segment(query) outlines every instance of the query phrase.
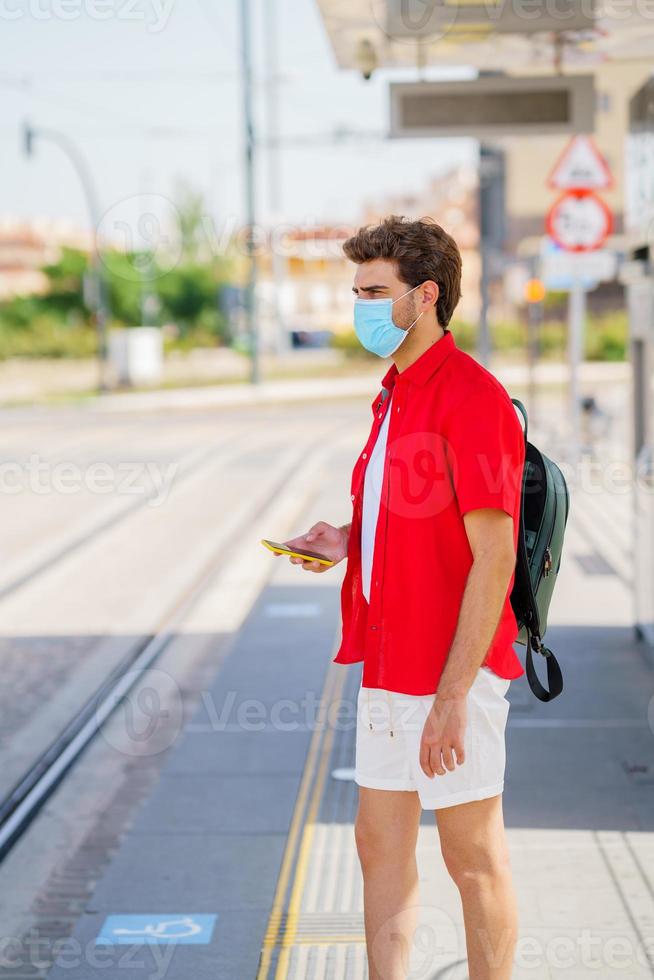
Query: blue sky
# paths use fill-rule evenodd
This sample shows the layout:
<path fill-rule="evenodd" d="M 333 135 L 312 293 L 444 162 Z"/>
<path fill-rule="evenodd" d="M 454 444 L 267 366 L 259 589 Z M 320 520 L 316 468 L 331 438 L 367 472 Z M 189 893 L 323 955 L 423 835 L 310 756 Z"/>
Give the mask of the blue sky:
<path fill-rule="evenodd" d="M 173 199 L 176 180 L 185 179 L 204 194 L 209 212 L 220 220 L 240 221 L 243 215 L 241 101 L 238 42 L 238 0 L 0 0 L 0 157 L 2 161 L 0 217 L 67 217 L 86 225 L 86 208 L 77 179 L 58 147 L 41 142 L 33 159 L 27 161 L 20 146 L 20 126 L 26 117 L 36 126 L 56 128 L 74 139 L 93 169 L 102 211 L 123 207 L 142 193 Z M 468 140 L 365 141 L 335 146 L 320 141 L 299 147 L 292 137 L 322 136 L 341 126 L 382 133 L 387 125 L 387 74 L 378 73 L 366 84 L 357 73 L 338 70 L 316 6 L 311 0 L 277 0 L 280 47 L 280 100 L 281 134 L 289 140 L 282 150 L 282 218 L 296 222 L 357 220 L 363 200 L 417 186 L 458 160 L 474 158 L 475 144 Z M 263 76 L 264 0 L 253 0 L 257 121 L 260 133 L 265 134 L 265 80 Z M 262 222 L 270 217 L 265 151 L 258 158 L 258 210 Z"/>

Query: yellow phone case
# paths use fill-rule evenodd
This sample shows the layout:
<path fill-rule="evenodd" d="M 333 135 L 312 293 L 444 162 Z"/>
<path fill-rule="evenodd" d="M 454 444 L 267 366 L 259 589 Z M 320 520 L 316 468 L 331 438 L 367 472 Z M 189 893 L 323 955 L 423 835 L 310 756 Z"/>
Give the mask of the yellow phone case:
<path fill-rule="evenodd" d="M 334 564 L 334 562 L 330 560 L 320 558 L 316 556 L 298 552 L 292 550 L 278 545 L 266 539 L 261 539 L 261 543 L 272 552 L 279 554 L 284 554 L 293 557 L 303 558 L 309 560 L 318 561 L 321 565 L 330 566 Z"/>

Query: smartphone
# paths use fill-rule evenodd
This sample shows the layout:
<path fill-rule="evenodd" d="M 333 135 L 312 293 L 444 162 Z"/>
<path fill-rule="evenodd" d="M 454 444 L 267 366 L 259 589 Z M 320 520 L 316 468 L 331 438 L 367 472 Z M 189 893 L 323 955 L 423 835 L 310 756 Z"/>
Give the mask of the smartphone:
<path fill-rule="evenodd" d="M 278 543 L 265 539 L 261 539 L 261 543 L 270 550 L 278 554 L 282 554 L 294 557 L 299 557 L 308 560 L 316 560 L 323 565 L 330 566 L 335 565 L 334 561 L 320 554 L 308 550 L 298 551 L 294 550 L 283 544 Z"/>

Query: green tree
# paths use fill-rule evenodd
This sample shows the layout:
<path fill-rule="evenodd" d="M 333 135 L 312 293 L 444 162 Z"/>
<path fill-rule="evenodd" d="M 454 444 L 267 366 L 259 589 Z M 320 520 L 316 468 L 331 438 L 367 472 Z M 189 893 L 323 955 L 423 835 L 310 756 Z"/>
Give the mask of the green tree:
<path fill-rule="evenodd" d="M 162 308 L 162 315 L 176 324 L 182 337 L 187 337 L 196 327 L 201 327 L 203 332 L 211 334 L 218 340 L 223 339 L 226 325 L 224 317 L 219 308 L 220 292 L 222 284 L 219 265 L 182 264 L 166 273 L 157 283 L 158 293 Z"/>

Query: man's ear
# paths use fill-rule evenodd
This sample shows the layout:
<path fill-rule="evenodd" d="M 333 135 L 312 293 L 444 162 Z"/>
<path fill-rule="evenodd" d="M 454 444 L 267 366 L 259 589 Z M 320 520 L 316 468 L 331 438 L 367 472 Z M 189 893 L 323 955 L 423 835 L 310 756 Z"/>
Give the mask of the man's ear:
<path fill-rule="evenodd" d="M 423 302 L 429 307 L 435 306 L 439 296 L 439 287 L 437 283 L 431 280 L 427 280 L 423 285 Z"/>

